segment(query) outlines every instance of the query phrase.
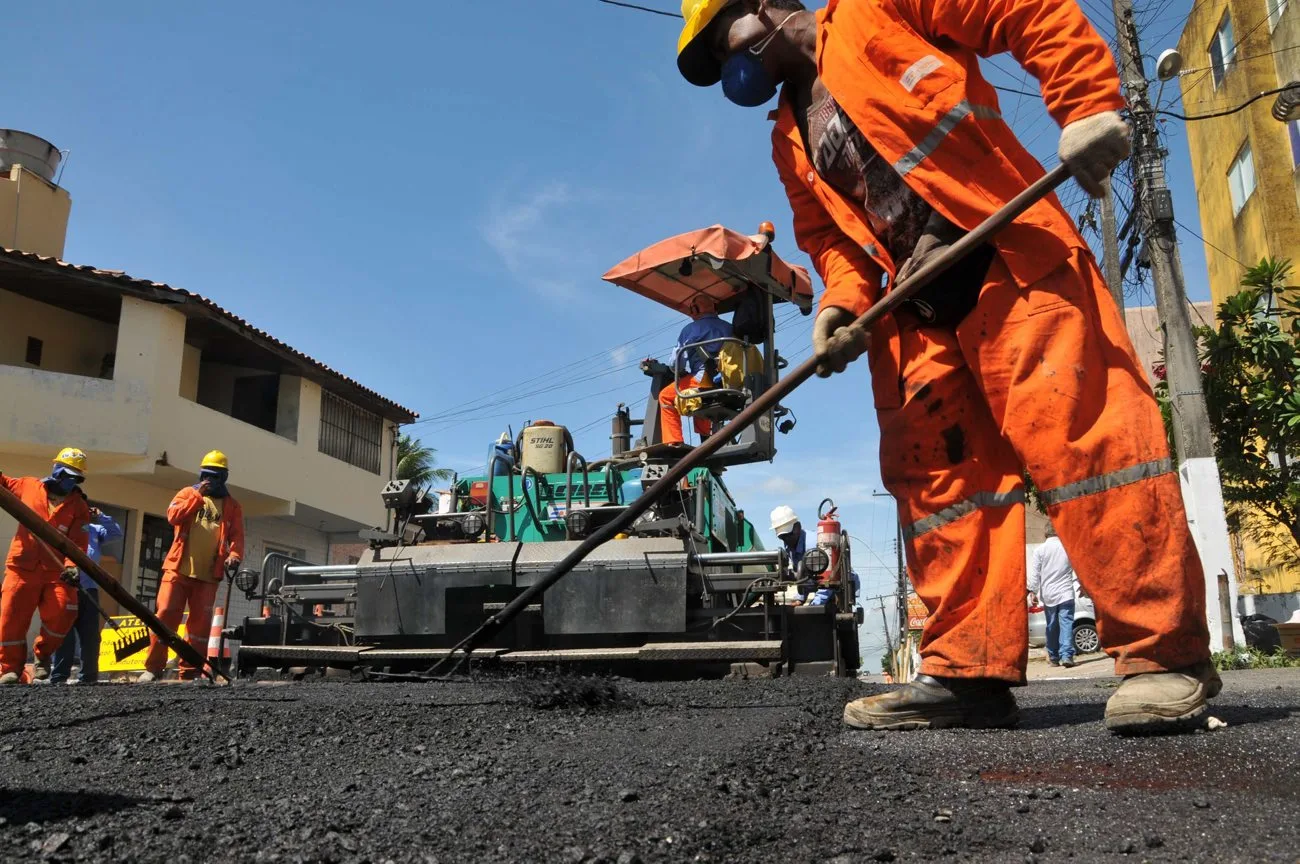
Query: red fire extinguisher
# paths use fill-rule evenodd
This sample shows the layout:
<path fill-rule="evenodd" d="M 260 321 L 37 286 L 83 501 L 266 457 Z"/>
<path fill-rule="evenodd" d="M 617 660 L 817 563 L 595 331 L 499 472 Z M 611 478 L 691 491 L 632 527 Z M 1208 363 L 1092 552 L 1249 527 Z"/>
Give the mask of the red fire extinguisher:
<path fill-rule="evenodd" d="M 831 498 L 822 501 L 818 509 L 817 546 L 824 549 L 829 556 L 830 564 L 820 581 L 824 584 L 838 584 L 843 539 L 841 525 L 837 518 L 837 508 Z"/>

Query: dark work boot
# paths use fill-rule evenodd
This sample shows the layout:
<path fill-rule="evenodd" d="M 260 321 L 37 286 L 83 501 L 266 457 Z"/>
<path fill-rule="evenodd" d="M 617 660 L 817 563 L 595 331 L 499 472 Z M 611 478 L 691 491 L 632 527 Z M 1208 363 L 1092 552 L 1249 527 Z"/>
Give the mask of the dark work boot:
<path fill-rule="evenodd" d="M 1018 708 L 1008 682 L 994 679 L 954 679 L 919 675 L 914 681 L 887 693 L 856 700 L 847 704 L 844 710 L 844 722 L 855 729 L 904 730 L 957 727 L 972 728 L 1013 728 L 1019 721 Z"/>

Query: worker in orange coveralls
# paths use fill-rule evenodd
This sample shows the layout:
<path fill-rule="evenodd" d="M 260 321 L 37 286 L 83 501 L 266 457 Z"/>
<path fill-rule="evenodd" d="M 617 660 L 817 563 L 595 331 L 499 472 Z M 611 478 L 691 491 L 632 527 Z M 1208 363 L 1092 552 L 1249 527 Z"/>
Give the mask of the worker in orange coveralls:
<path fill-rule="evenodd" d="M 168 627 L 175 631 L 188 608 L 187 641 L 202 657 L 206 652 L 217 589 L 223 577 L 237 568 L 244 555 L 244 525 L 241 505 L 228 493 L 229 462 L 221 451 L 211 451 L 202 460 L 199 483 L 180 490 L 167 509 L 167 518 L 175 531 L 174 541 L 163 563 L 163 576 L 157 599 L 156 615 Z M 157 681 L 166 664 L 168 646 L 153 634 L 144 672 L 137 678 L 137 684 Z M 181 658 L 178 671 L 182 680 L 196 680 L 202 671 Z"/>
<path fill-rule="evenodd" d="M 51 658 L 76 621 L 79 609 L 78 592 L 79 569 L 76 563 L 53 550 L 24 527 L 19 527 L 10 545 L 0 597 L 0 685 L 49 681 Z M 34 477 L 13 478 L 0 475 L 4 486 L 85 552 L 88 545 L 89 509 L 84 496 L 77 493 L 77 487 L 84 481 L 87 458 L 83 451 L 67 447 L 56 455 L 50 475 L 42 479 Z M 27 635 L 33 614 L 39 610 L 41 628 L 34 645 L 35 659 L 32 675 L 26 674 Z"/>
<path fill-rule="evenodd" d="M 717 316 L 715 302 L 709 296 L 701 295 L 692 299 L 689 308 L 692 320 L 679 334 L 674 360 L 675 370 L 683 373 L 672 383 L 662 388 L 659 395 L 661 438 L 662 443 L 684 443 L 682 417 L 675 402 L 680 392 L 696 389 L 707 389 L 716 385 L 712 378 L 717 373 L 715 360 L 723 344 L 721 340 L 733 336 L 732 324 Z M 696 433 L 703 439 L 712 433 L 712 425 L 707 419 L 696 417 L 693 422 Z"/>
<path fill-rule="evenodd" d="M 1124 679 L 1106 706 L 1106 726 L 1121 733 L 1193 726 L 1222 684 L 1209 662 L 1204 576 L 1189 530 L 1159 411 L 1122 321 L 1085 242 L 1054 195 L 1038 203 L 913 301 L 863 334 L 847 327 L 891 286 L 943 251 L 1045 174 L 1000 116 L 996 94 L 980 73 L 978 58 L 1010 52 L 1040 83 L 1047 109 L 1062 128 L 1058 153 L 1081 187 L 1093 197 L 1130 148 L 1115 63 L 1104 43 L 1072 0 L 834 0 L 815 14 L 795 0 L 685 0 L 677 66 L 688 82 L 721 88 L 735 104 L 757 108 L 782 91 L 772 121 L 773 158 L 793 209 L 795 235 L 826 284 L 812 336 L 824 378 L 867 351 L 881 432 L 882 478 L 899 503 L 912 582 L 931 614 L 921 641 L 921 676 L 898 690 L 848 703 L 843 719 L 857 728 L 1010 727 L 1019 721 L 1011 687 L 1026 683 L 1027 647 L 1023 473 L 1031 475 L 1097 613 L 1100 638 Z"/>

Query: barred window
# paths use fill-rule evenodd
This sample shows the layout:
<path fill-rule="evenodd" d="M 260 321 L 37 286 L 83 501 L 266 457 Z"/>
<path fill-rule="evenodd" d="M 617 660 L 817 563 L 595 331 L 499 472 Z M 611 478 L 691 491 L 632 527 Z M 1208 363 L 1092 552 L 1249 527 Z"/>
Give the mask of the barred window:
<path fill-rule="evenodd" d="M 322 391 L 320 436 L 318 448 L 320 452 L 377 475 L 381 473 L 383 423 L 381 418 L 327 391 Z"/>

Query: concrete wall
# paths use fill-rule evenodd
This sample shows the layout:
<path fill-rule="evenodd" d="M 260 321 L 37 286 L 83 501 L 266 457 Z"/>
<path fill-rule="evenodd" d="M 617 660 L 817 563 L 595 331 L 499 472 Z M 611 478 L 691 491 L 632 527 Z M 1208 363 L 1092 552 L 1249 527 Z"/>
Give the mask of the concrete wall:
<path fill-rule="evenodd" d="M 196 346 L 186 344 L 183 349 L 181 381 L 179 394 L 181 398 L 198 402 L 201 355 L 201 350 Z"/>
<path fill-rule="evenodd" d="M 0 246 L 55 258 L 62 258 L 71 203 L 68 192 L 45 181 L 40 177 L 16 165 L 6 174 L 0 175 Z"/>
<path fill-rule="evenodd" d="M 105 355 L 115 352 L 117 340 L 117 326 L 80 315 L 7 291 L 0 282 L 0 364 L 99 378 Z M 26 363 L 26 349 L 29 336 L 43 341 L 40 365 L 33 367 Z"/>

